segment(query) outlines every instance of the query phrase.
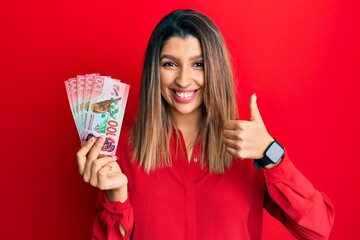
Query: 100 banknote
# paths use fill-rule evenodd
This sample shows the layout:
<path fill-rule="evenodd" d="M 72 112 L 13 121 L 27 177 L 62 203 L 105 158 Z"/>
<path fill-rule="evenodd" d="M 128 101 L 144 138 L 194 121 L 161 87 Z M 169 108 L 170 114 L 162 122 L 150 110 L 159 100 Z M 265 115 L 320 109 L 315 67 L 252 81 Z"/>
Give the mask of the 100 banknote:
<path fill-rule="evenodd" d="M 92 137 L 98 138 L 102 136 L 106 139 L 100 153 L 106 155 L 114 156 L 115 154 L 123 120 L 125 110 L 129 91 L 129 85 L 121 82 L 122 81 L 106 76 L 102 76 L 98 74 L 87 74 L 71 78 L 65 81 L 65 85 L 72 114 L 81 142 L 83 143 L 87 141 Z"/>

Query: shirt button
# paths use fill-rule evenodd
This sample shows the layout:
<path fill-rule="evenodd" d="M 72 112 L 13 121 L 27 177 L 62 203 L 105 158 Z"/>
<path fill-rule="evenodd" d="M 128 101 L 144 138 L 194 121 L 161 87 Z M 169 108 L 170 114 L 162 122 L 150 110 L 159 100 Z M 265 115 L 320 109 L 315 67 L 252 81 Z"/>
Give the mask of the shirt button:
<path fill-rule="evenodd" d="M 194 162 L 198 162 L 198 158 L 194 158 L 193 160 Z"/>

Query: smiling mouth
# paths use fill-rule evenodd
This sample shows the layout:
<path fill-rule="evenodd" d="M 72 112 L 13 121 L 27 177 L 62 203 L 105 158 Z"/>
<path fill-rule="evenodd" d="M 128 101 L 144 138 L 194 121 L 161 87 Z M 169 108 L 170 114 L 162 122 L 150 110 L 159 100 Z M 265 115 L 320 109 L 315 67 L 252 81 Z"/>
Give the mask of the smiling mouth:
<path fill-rule="evenodd" d="M 184 98 L 191 98 L 197 90 L 196 90 L 189 92 L 181 92 L 174 90 L 173 90 L 175 94 L 179 97 Z"/>
<path fill-rule="evenodd" d="M 181 103 L 186 103 L 190 102 L 196 97 L 199 92 L 199 89 L 191 90 L 186 90 L 188 91 L 181 89 L 171 89 L 175 100 Z"/>

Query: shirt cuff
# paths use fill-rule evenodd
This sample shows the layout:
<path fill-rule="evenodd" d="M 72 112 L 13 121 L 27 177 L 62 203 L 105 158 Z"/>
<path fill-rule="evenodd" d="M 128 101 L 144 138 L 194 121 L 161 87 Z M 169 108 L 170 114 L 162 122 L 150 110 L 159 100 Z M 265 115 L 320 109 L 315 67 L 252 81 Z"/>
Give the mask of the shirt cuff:
<path fill-rule="evenodd" d="M 105 209 L 111 213 L 116 214 L 122 214 L 126 209 L 130 208 L 130 202 L 128 197 L 123 203 L 119 202 L 110 202 L 107 197 L 106 195 L 106 191 L 103 191 L 103 200 L 104 200 L 101 205 L 102 205 L 104 209 Z"/>
<path fill-rule="evenodd" d="M 268 170 L 264 169 L 264 174 L 266 181 L 267 185 L 273 184 L 289 179 L 292 174 L 297 171 L 297 170 L 291 160 L 287 153 L 287 151 L 285 150 L 283 158 L 279 165 L 278 165 L 273 168 Z"/>

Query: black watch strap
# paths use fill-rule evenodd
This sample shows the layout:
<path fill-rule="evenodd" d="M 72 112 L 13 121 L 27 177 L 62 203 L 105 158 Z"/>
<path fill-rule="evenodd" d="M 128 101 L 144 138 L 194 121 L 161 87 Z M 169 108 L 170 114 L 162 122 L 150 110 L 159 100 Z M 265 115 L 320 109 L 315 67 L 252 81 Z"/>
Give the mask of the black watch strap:
<path fill-rule="evenodd" d="M 264 156 L 264 157 L 260 159 L 254 160 L 254 164 L 257 169 L 261 169 L 260 168 L 270 164 L 273 163 L 267 156 Z"/>
<path fill-rule="evenodd" d="M 275 140 L 265 149 L 264 154 L 264 155 L 262 158 L 254 160 L 254 165 L 257 169 L 261 169 L 259 168 L 273 163 L 274 164 L 278 163 L 282 158 L 284 154 L 284 148 Z"/>

